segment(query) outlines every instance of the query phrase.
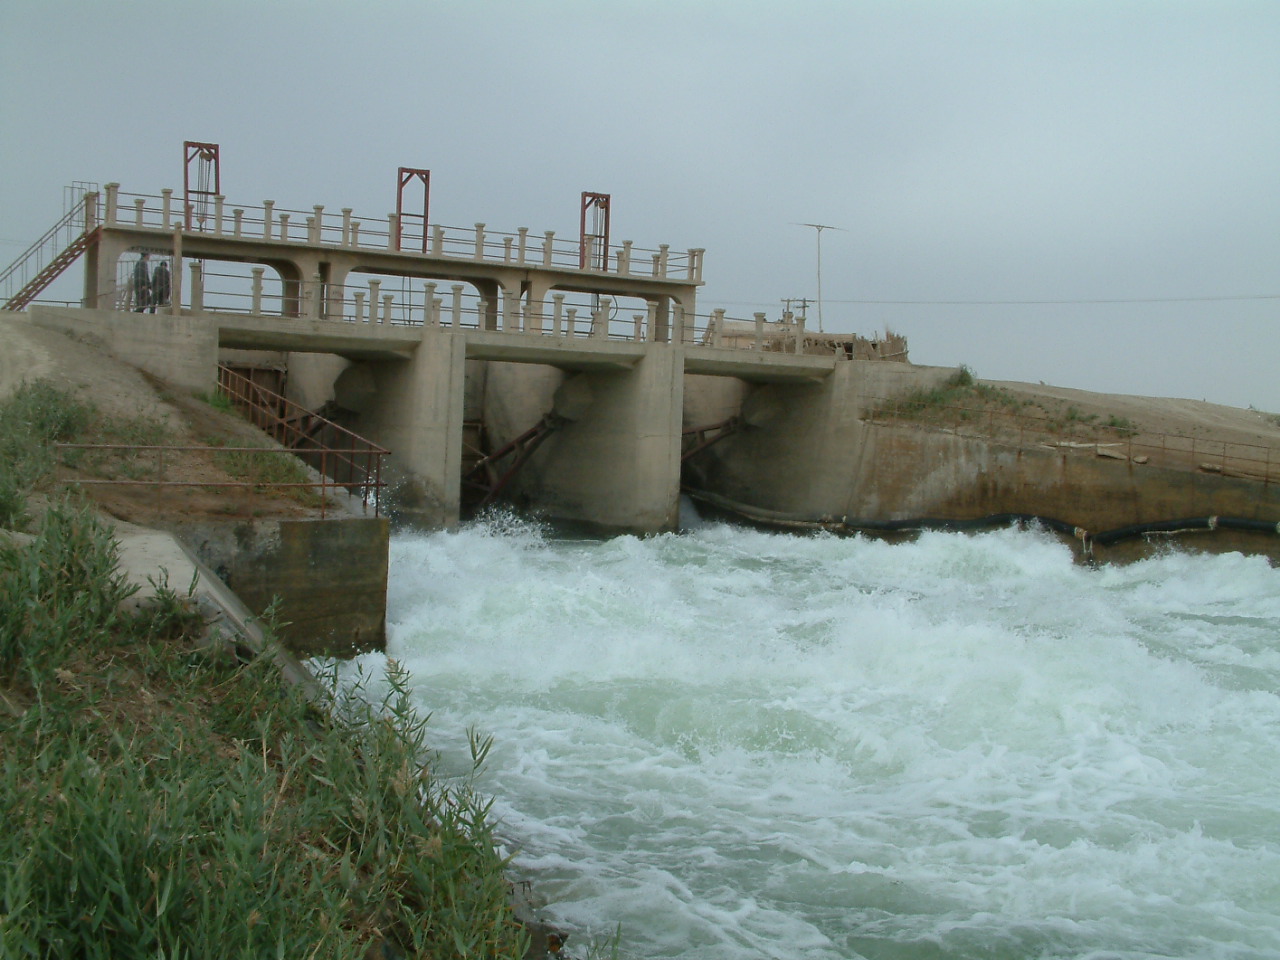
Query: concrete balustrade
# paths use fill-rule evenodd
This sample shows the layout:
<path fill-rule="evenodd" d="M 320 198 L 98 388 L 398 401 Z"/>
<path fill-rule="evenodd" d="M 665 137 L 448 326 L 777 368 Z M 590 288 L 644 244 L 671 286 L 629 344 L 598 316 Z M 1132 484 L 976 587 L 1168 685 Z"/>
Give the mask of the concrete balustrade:
<path fill-rule="evenodd" d="M 478 221 L 475 225 L 475 237 L 474 258 L 477 260 L 484 260 L 485 223 Z"/>
<path fill-rule="evenodd" d="M 244 210 L 238 208 L 233 210 L 233 236 L 237 239 L 241 239 L 243 235 L 243 228 Z"/>
<path fill-rule="evenodd" d="M 161 192 L 162 202 L 161 221 L 162 229 L 167 230 L 171 229 L 171 210 L 173 190 L 170 188 L 164 188 Z"/>
<path fill-rule="evenodd" d="M 562 325 L 565 295 L 561 293 L 557 293 L 553 295 L 553 315 L 552 332 L 553 336 L 558 337 L 562 336 Z"/>
<path fill-rule="evenodd" d="M 380 294 L 381 281 L 376 279 L 372 279 L 368 281 L 368 294 L 370 317 L 370 322 L 374 323 L 378 322 L 377 312 Z"/>
<path fill-rule="evenodd" d="M 544 232 L 543 257 L 542 259 L 544 268 L 550 268 L 552 264 L 553 250 L 555 231 L 549 230 Z"/>
<path fill-rule="evenodd" d="M 138 198 L 134 201 L 135 209 L 135 214 L 136 226 L 140 228 L 145 227 L 144 218 L 144 206 L 145 202 L 144 198 Z"/>
<path fill-rule="evenodd" d="M 389 231 L 388 229 L 388 241 L 387 246 L 389 250 L 396 251 L 400 250 L 399 223 L 399 217 L 395 214 L 391 212 L 388 216 Z"/>
<path fill-rule="evenodd" d="M 362 323 L 365 319 L 365 292 L 357 290 L 353 292 L 354 307 L 355 313 L 355 322 Z"/>
<path fill-rule="evenodd" d="M 268 240 L 272 239 L 274 226 L 274 201 L 270 200 L 263 200 L 263 229 L 262 234 L 263 238 Z"/>
<path fill-rule="evenodd" d="M 225 199 L 224 195 L 215 195 L 214 200 L 214 232 L 217 237 L 223 235 L 223 214 Z"/>
<path fill-rule="evenodd" d="M 283 212 L 280 216 L 280 239 L 286 241 L 289 239 L 289 215 Z"/>
<path fill-rule="evenodd" d="M 308 237 L 310 243 L 317 244 L 321 243 L 323 228 L 323 205 L 315 205 L 313 208 L 313 217 L 308 218 Z"/>
<path fill-rule="evenodd" d="M 623 242 L 622 246 L 617 255 L 617 269 L 619 274 L 625 276 L 630 274 L 630 268 L 631 254 L 633 242 L 629 240 Z"/>
<path fill-rule="evenodd" d="M 763 344 L 765 324 L 765 315 L 762 311 L 754 313 L 755 326 L 753 348 L 756 352 L 763 350 Z"/>
<path fill-rule="evenodd" d="M 518 227 L 518 258 L 517 262 L 521 265 L 526 264 L 527 252 L 527 246 L 529 229 L 526 227 Z"/>
<path fill-rule="evenodd" d="M 355 246 L 352 242 L 352 219 L 353 209 L 345 206 L 342 211 L 341 246 L 348 247 Z"/>

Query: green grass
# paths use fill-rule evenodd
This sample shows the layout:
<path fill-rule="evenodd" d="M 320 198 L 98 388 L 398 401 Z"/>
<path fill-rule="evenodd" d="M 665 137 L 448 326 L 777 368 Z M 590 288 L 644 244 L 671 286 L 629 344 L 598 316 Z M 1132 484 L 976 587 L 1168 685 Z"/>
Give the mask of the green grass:
<path fill-rule="evenodd" d="M 1018 396 L 1007 389 L 979 382 L 970 367 L 962 366 L 934 387 L 917 389 L 900 397 L 885 401 L 869 413 L 870 419 L 889 417 L 893 419 L 955 424 L 984 420 L 998 432 L 1002 423 L 1006 429 L 1022 430 L 1031 429 L 1050 434 L 1073 434 L 1079 431 L 1107 430 L 1123 438 L 1138 434 L 1138 427 L 1129 419 L 1112 415 L 1104 420 L 1099 413 L 1087 413 L 1072 404 L 1063 409 L 1053 402 Z M 1033 407 L 1038 409 L 1034 414 L 1029 410 Z"/>
<path fill-rule="evenodd" d="M 522 957 L 526 938 L 509 913 L 504 867 L 489 821 L 490 804 L 467 785 L 438 783 L 429 771 L 425 723 L 410 707 L 406 676 L 392 665 L 384 696 L 328 682 L 329 710 L 323 713 L 279 677 L 266 656 L 247 664 L 199 653 L 195 640 L 204 625 L 185 597 L 163 587 L 159 603 L 138 613 L 121 613 L 120 602 L 131 592 L 115 569 L 115 543 L 89 510 L 68 502 L 52 510 L 32 544 L 0 548 L 0 686 L 10 711 L 0 729 L 0 789 L 8 827 L 0 840 L 0 956 L 112 958 L 195 957 L 365 957 L 385 943 L 397 956 Z M 489 743 L 475 738 L 472 757 L 482 764 Z"/>
<path fill-rule="evenodd" d="M 410 706 L 406 675 L 392 664 L 380 695 L 326 678 L 323 708 L 283 681 L 267 655 L 242 662 L 228 642 L 204 636 L 207 625 L 190 597 L 158 581 L 156 601 L 136 610 L 109 530 L 83 501 L 68 495 L 48 508 L 28 543 L 0 539 L 0 902 L 0 957 L 47 958 L 366 958 L 370 957 L 511 958 L 524 956 L 528 936 L 511 916 L 505 867 L 491 825 L 490 804 L 465 781 L 440 782 L 432 774 L 424 720 Z M 72 439 L 98 422 L 92 408 L 37 383 L 0 405 L 0 459 L 25 521 L 26 494 L 52 472 L 51 441 Z M 478 769 L 490 742 L 473 736 L 472 757 Z"/>

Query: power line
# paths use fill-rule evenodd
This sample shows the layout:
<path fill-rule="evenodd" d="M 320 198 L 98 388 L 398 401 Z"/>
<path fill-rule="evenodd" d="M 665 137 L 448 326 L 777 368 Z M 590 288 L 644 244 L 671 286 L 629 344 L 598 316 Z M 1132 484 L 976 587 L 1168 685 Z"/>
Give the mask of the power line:
<path fill-rule="evenodd" d="M 1055 305 L 1128 304 L 1210 302 L 1255 301 L 1280 299 L 1280 294 L 1260 294 L 1256 295 L 1225 295 L 1190 297 L 1144 298 L 1047 299 L 1023 300 L 902 300 L 880 299 L 825 299 L 829 303 L 864 305 Z M 767 305 L 759 301 L 717 301 L 715 302 L 738 306 Z"/>
<path fill-rule="evenodd" d="M 1127 304 L 1240 301 L 1280 299 L 1280 294 L 1265 294 L 1261 295 L 1237 295 L 1190 297 L 1146 298 L 1053 299 L 1027 300 L 873 300 L 869 299 L 831 300 L 827 302 L 848 304 L 917 305 L 1060 305 L 1083 304 Z"/>

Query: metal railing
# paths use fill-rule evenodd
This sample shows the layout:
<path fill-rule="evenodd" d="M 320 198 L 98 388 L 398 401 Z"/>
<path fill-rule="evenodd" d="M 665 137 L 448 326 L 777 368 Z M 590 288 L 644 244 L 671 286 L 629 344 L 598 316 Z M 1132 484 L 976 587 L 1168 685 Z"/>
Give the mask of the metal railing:
<path fill-rule="evenodd" d="M 581 248 L 578 240 L 557 239 L 554 230 L 539 234 L 522 227 L 513 233 L 489 230 L 484 222 L 467 227 L 432 224 L 427 227 L 426 252 L 422 250 L 423 238 L 398 235 L 394 214 L 384 218 L 355 218 L 350 207 L 335 215 L 319 204 L 308 211 L 277 208 L 274 202 L 229 206 L 223 197 L 215 197 L 211 204 L 184 210 L 182 197 L 167 189 L 159 195 L 120 192 L 116 183 L 106 185 L 106 224 L 167 231 L 179 225 L 189 231 L 237 239 L 341 247 L 366 251 L 386 251 L 408 256 L 474 260 L 588 273 L 603 271 L 581 267 Z M 700 247 L 673 253 L 665 243 L 656 249 L 637 248 L 629 241 L 609 247 L 605 273 L 688 283 L 701 283 L 704 252 Z"/>
<path fill-rule="evenodd" d="M 76 458 L 63 455 L 71 450 L 128 460 L 122 471 L 135 475 L 121 478 L 84 477 L 72 479 L 60 476 L 57 481 L 87 486 L 236 489 L 258 492 L 304 490 L 316 493 L 321 518 L 327 517 L 331 496 L 358 496 L 365 510 L 372 504 L 375 517 L 380 515 L 381 497 L 385 484 L 382 478 L 382 459 L 389 451 L 245 378 L 225 366 L 219 366 L 219 388 L 224 396 L 244 410 L 247 419 L 278 442 L 280 447 L 158 444 L 119 444 L 55 443 L 59 464 Z M 192 459 L 236 479 L 170 479 L 171 472 L 189 473 Z M 305 479 L 304 464 L 315 473 Z M 139 456 L 150 461 L 144 466 L 138 463 Z"/>
<path fill-rule="evenodd" d="M 322 487 L 337 486 L 353 494 L 358 492 L 365 506 L 372 500 L 376 517 L 379 512 L 380 492 L 382 488 L 382 460 L 390 451 L 254 382 L 223 365 L 219 365 L 219 391 L 243 412 L 248 420 L 318 472 L 322 480 Z"/>
<path fill-rule="evenodd" d="M 19 303 L 21 293 L 48 271 L 56 266 L 67 251 L 74 249 L 97 225 L 97 194 L 90 184 L 80 184 L 67 190 L 79 192 L 70 198 L 67 211 L 52 227 L 0 273 L 0 303 L 11 309 L 21 309 L 26 303 Z"/>

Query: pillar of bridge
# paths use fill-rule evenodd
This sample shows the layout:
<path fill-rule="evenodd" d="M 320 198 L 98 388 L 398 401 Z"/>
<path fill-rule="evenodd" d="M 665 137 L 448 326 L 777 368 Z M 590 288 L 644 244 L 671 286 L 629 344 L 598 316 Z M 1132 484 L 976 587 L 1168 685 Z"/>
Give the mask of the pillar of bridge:
<path fill-rule="evenodd" d="M 400 522 L 428 529 L 449 528 L 458 522 L 465 378 L 465 335 L 440 328 L 423 328 L 421 343 L 409 360 L 371 361 L 358 366 L 373 376 L 366 410 L 361 410 L 356 430 L 393 452 L 387 460 L 389 514 Z"/>
<path fill-rule="evenodd" d="M 603 529 L 643 534 L 674 530 L 678 524 L 683 385 L 683 350 L 652 343 L 641 360 L 631 369 L 572 374 L 558 392 L 555 412 L 568 420 L 541 446 L 520 486 L 533 506 L 556 518 L 584 522 Z"/>

